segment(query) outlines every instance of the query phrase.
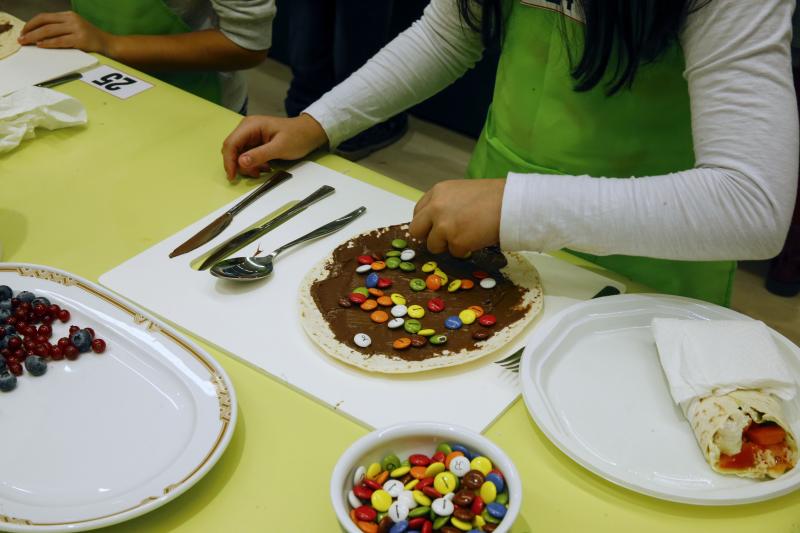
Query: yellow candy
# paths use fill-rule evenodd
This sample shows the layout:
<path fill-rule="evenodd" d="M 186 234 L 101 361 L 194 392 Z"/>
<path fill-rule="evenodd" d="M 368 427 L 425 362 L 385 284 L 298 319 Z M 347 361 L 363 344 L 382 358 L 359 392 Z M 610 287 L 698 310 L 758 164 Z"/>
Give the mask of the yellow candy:
<path fill-rule="evenodd" d="M 469 309 L 465 309 L 460 312 L 458 316 L 464 325 L 472 324 L 477 319 L 477 315 L 474 310 Z"/>
<path fill-rule="evenodd" d="M 451 517 L 450 521 L 452 525 L 459 529 L 463 531 L 468 531 L 472 529 L 472 525 L 468 522 L 462 521 L 454 517 Z"/>
<path fill-rule="evenodd" d="M 366 479 L 374 480 L 381 473 L 382 469 L 380 463 L 371 463 L 367 469 L 366 474 Z"/>
<path fill-rule="evenodd" d="M 396 305 L 405 305 L 406 303 L 406 298 L 401 295 L 402 294 L 396 293 L 392 293 L 390 296 L 392 302 Z"/>
<path fill-rule="evenodd" d="M 496 487 L 493 482 L 489 481 L 485 481 L 482 485 L 479 492 L 481 498 L 483 499 L 484 503 L 492 503 L 496 499 L 497 493 Z"/>
<path fill-rule="evenodd" d="M 401 477 L 408 473 L 410 470 L 410 466 L 401 466 L 391 471 L 390 475 L 392 478 L 396 478 Z"/>
<path fill-rule="evenodd" d="M 370 499 L 373 507 L 376 511 L 381 512 L 387 512 L 393 501 L 392 496 L 387 492 L 381 489 L 380 489 L 373 492 Z"/>
<path fill-rule="evenodd" d="M 422 318 L 425 314 L 425 310 L 419 305 L 412 305 L 407 308 L 407 314 L 412 318 Z"/>
<path fill-rule="evenodd" d="M 485 524 L 486 522 L 481 515 L 476 515 L 473 520 L 472 525 L 476 528 L 482 528 Z"/>
<path fill-rule="evenodd" d="M 413 490 L 415 486 L 419 483 L 420 479 L 414 479 L 410 481 L 405 485 L 404 486 L 404 490 Z"/>
<path fill-rule="evenodd" d="M 425 477 L 433 477 L 445 471 L 445 467 L 444 463 L 440 462 L 435 462 L 430 464 L 427 468 L 425 472 Z"/>
<path fill-rule="evenodd" d="M 419 490 L 414 490 L 412 493 L 414 500 L 421 506 L 427 507 L 431 505 L 432 501 L 429 497 Z"/>
<path fill-rule="evenodd" d="M 455 475 L 449 471 L 445 471 L 436 475 L 434 479 L 434 488 L 443 495 L 453 492 L 457 486 L 457 479 Z"/>
<path fill-rule="evenodd" d="M 443 285 L 447 283 L 449 278 L 448 277 L 443 271 L 437 268 L 436 268 L 434 272 L 434 274 L 440 278 Z"/>
<path fill-rule="evenodd" d="M 491 461 L 487 458 L 483 456 L 477 456 L 471 461 L 470 465 L 471 469 L 480 471 L 484 476 L 488 475 L 492 469 L 492 465 Z"/>
<path fill-rule="evenodd" d="M 435 334 L 435 330 L 431 329 L 423 329 L 419 331 L 418 330 L 418 335 L 429 337 Z"/>
<path fill-rule="evenodd" d="M 429 261 L 424 264 L 421 268 L 422 272 L 428 273 L 431 272 L 435 271 L 437 267 L 437 263 L 433 261 Z"/>
<path fill-rule="evenodd" d="M 461 286 L 462 282 L 460 279 L 456 279 L 449 283 L 449 284 L 447 288 L 448 292 L 456 292 Z"/>

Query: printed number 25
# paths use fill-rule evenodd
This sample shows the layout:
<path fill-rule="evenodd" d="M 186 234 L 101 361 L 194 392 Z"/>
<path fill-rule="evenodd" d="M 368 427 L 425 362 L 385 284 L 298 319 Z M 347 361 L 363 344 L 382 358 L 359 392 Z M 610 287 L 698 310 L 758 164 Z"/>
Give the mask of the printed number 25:
<path fill-rule="evenodd" d="M 110 91 L 114 91 L 119 90 L 120 87 L 136 83 L 136 80 L 133 79 L 116 72 L 112 72 L 92 81 L 95 84 L 105 88 Z"/>

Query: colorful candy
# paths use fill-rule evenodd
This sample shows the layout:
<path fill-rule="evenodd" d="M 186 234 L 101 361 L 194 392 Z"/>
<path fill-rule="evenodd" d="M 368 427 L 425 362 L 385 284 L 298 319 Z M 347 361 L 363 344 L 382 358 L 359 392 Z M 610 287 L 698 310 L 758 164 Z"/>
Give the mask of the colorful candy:
<path fill-rule="evenodd" d="M 497 283 L 495 279 L 488 277 L 485 278 L 480 280 L 480 286 L 485 289 L 491 289 L 495 287 Z"/>

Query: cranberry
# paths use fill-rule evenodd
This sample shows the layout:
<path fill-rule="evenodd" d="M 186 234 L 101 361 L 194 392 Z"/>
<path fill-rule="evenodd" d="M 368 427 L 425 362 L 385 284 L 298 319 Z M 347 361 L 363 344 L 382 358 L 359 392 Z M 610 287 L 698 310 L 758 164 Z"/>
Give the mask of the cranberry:
<path fill-rule="evenodd" d="M 41 304 L 36 304 L 33 308 L 33 313 L 38 316 L 44 315 L 47 311 L 47 307 L 45 305 Z"/>
<path fill-rule="evenodd" d="M 63 337 L 58 340 L 57 344 L 58 348 L 59 346 L 63 351 L 66 347 L 71 346 L 71 342 L 68 337 Z"/>
<path fill-rule="evenodd" d="M 8 362 L 8 368 L 11 372 L 13 375 L 18 376 L 22 375 L 23 371 L 21 363 L 17 362 L 18 361 Z"/>
<path fill-rule="evenodd" d="M 48 339 L 44 335 L 38 334 L 34 337 L 34 342 L 38 344 L 46 344 L 48 343 Z"/>
<path fill-rule="evenodd" d="M 63 309 L 58 312 L 58 319 L 63 323 L 67 323 L 70 319 L 70 313 L 67 309 Z"/>
<path fill-rule="evenodd" d="M 42 324 L 50 326 L 53 322 L 54 320 L 53 316 L 47 315 L 43 317 L 42 316 L 41 322 Z"/>
<path fill-rule="evenodd" d="M 28 302 L 21 302 L 19 306 L 19 309 L 25 311 L 27 314 L 27 312 L 31 311 L 31 304 Z"/>
<path fill-rule="evenodd" d="M 35 327 L 32 325 L 27 325 L 24 329 L 20 329 L 25 337 L 34 337 L 37 335 L 37 331 Z"/>
<path fill-rule="evenodd" d="M 25 321 L 27 317 L 27 313 L 23 310 L 22 309 L 19 309 L 15 310 L 14 315 L 17 319 L 21 321 Z"/>
<path fill-rule="evenodd" d="M 50 348 L 50 357 L 54 360 L 61 360 L 64 358 L 64 354 L 61 348 L 57 346 Z"/>
<path fill-rule="evenodd" d="M 20 337 L 13 337 L 8 340 L 7 345 L 8 348 L 13 351 L 19 349 L 22 345 L 22 341 L 18 338 Z"/>
<path fill-rule="evenodd" d="M 12 354 L 11 359 L 16 361 L 20 361 L 24 360 L 27 356 L 27 354 L 24 350 L 20 349 L 16 349 Z"/>
<path fill-rule="evenodd" d="M 33 339 L 27 338 L 29 339 L 24 340 L 22 345 L 25 350 L 29 352 L 32 351 L 36 343 Z"/>
<path fill-rule="evenodd" d="M 48 308 L 48 314 L 50 315 L 57 316 L 61 309 L 58 305 L 54 304 L 51 304 Z"/>
<path fill-rule="evenodd" d="M 28 325 L 28 323 L 24 321 L 17 321 L 16 326 L 15 326 L 18 332 L 20 332 L 25 329 Z"/>
<path fill-rule="evenodd" d="M 53 336 L 52 335 L 52 327 L 49 325 L 41 325 L 38 329 L 38 334 L 48 339 Z"/>
<path fill-rule="evenodd" d="M 49 345 L 40 343 L 36 344 L 32 352 L 33 352 L 34 355 L 43 356 L 47 356 L 49 353 Z"/>
<path fill-rule="evenodd" d="M 15 325 L 18 323 L 18 319 L 14 316 L 13 316 L 6 318 L 5 323 L 8 325 Z"/>
<path fill-rule="evenodd" d="M 99 354 L 104 352 L 106 348 L 106 342 L 102 339 L 94 339 L 92 342 L 92 349 L 94 352 Z"/>
<path fill-rule="evenodd" d="M 81 329 L 77 326 L 73 325 L 69 327 L 69 334 L 71 335 L 75 333 Z"/>
<path fill-rule="evenodd" d="M 7 348 L 4 348 L 0 350 L 0 356 L 7 358 L 10 356 L 11 352 L 12 351 Z"/>
<path fill-rule="evenodd" d="M 21 303 L 19 299 L 17 298 L 13 298 L 12 297 L 11 302 L 13 308 L 17 308 L 20 304 Z"/>
<path fill-rule="evenodd" d="M 85 330 L 89 332 L 89 333 L 93 340 L 96 336 L 95 333 L 93 329 L 89 327 L 86 327 Z"/>
<path fill-rule="evenodd" d="M 65 357 L 69 360 L 75 360 L 79 357 L 80 353 L 77 348 L 73 347 L 75 346 L 70 345 L 64 349 L 64 353 Z"/>

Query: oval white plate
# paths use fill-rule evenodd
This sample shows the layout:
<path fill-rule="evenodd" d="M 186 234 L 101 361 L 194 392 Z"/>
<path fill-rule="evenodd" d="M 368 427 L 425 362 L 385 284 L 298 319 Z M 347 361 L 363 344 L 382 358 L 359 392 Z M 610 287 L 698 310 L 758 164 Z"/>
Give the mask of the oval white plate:
<path fill-rule="evenodd" d="M 574 305 L 542 324 L 529 338 L 520 369 L 524 400 L 534 420 L 553 443 L 579 464 L 609 481 L 638 492 L 666 500 L 701 505 L 731 505 L 761 501 L 787 493 L 800 486 L 800 467 L 775 480 L 758 481 L 717 474 L 706 463 L 688 423 L 679 408 L 673 403 L 659 361 L 650 323 L 653 317 L 693 319 L 750 319 L 744 315 L 722 307 L 686 298 L 657 295 L 623 295 L 602 298 Z M 783 336 L 773 331 L 774 340 L 795 375 L 800 375 L 800 349 Z M 794 434 L 800 434 L 800 398 L 783 403 Z"/>
<path fill-rule="evenodd" d="M 230 380 L 218 363 L 195 344 L 133 305 L 93 283 L 63 271 L 35 265 L 0 263 L 0 282 L 16 291 L 29 290 L 71 311 L 70 324 L 91 328 L 108 343 L 105 354 L 83 353 L 77 361 L 51 361 L 44 377 L 21 376 L 14 392 L 0 394 L 0 419 L 3 428 L 0 440 L 0 529 L 11 531 L 82 531 L 121 522 L 155 509 L 187 490 L 212 468 L 229 443 L 236 421 L 236 398 Z M 68 324 L 55 323 L 53 341 L 67 334 Z"/>

